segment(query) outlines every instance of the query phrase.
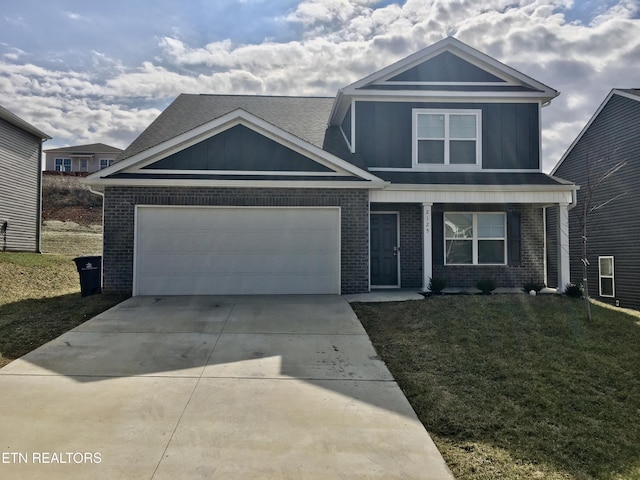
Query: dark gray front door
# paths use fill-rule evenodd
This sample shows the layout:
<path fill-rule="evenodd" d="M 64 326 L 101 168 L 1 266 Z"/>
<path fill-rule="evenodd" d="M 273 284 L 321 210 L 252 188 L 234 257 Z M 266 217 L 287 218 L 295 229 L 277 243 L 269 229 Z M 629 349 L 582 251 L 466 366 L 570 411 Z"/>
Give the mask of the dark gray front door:
<path fill-rule="evenodd" d="M 398 286 L 398 218 L 397 213 L 372 213 L 370 216 L 370 241 L 371 285 L 378 286 Z"/>

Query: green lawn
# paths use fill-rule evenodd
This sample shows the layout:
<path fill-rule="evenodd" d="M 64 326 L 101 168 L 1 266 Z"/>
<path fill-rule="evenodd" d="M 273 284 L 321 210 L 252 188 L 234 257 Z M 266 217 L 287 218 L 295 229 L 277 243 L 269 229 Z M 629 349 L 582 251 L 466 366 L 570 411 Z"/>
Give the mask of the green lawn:
<path fill-rule="evenodd" d="M 594 304 L 592 322 L 585 321 L 582 301 L 557 296 L 495 295 L 431 297 L 422 301 L 380 304 L 353 304 L 354 309 L 366 328 L 379 354 L 383 358 L 458 479 L 640 479 L 640 326 L 639 317 Z"/>
<path fill-rule="evenodd" d="M 43 222 L 41 244 L 42 253 L 79 256 L 84 255 L 102 255 L 102 225 L 83 226 L 73 222 L 65 222 L 52 220 Z"/>
<path fill-rule="evenodd" d="M 127 297 L 119 296 L 96 295 L 82 298 L 80 294 L 79 277 L 72 256 L 33 254 L 32 253 L 0 253 L 0 367 L 34 349 L 118 303 Z"/>

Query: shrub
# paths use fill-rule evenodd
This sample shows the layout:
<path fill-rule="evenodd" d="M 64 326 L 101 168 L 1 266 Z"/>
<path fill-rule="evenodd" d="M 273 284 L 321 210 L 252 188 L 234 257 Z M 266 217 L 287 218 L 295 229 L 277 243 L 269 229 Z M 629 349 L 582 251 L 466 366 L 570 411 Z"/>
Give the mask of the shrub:
<path fill-rule="evenodd" d="M 581 298 L 583 293 L 582 290 L 582 285 L 568 284 L 567 284 L 565 288 L 564 293 L 568 296 L 572 298 Z"/>
<path fill-rule="evenodd" d="M 429 285 L 428 286 L 429 290 L 433 293 L 440 294 L 445 287 L 446 289 L 447 283 L 445 279 L 441 277 L 431 277 L 429 281 Z"/>
<path fill-rule="evenodd" d="M 540 292 L 545 286 L 544 283 L 540 282 L 528 282 L 523 285 L 523 290 L 526 294 L 527 293 L 531 292 L 532 290 L 536 292 L 536 294 Z"/>
<path fill-rule="evenodd" d="M 476 286 L 480 291 L 481 289 L 482 294 L 489 294 L 496 289 L 496 283 L 494 279 L 487 277 L 486 278 L 482 278 L 477 281 Z"/>

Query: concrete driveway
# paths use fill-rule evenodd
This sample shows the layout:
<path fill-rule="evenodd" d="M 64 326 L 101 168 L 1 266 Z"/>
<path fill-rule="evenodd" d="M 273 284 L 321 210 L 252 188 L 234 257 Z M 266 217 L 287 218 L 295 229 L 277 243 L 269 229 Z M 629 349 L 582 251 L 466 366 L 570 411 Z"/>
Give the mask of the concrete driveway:
<path fill-rule="evenodd" d="M 347 302 L 339 296 L 280 296 L 272 297 L 133 297 L 0 370 L 0 478 L 7 479 L 341 479 L 452 479 L 444 461 L 383 362 L 378 359 L 366 333 Z"/>

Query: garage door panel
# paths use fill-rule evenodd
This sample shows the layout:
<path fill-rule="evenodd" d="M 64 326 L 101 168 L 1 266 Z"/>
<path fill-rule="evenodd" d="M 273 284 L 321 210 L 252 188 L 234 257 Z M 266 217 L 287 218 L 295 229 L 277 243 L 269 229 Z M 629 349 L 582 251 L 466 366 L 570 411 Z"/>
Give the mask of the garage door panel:
<path fill-rule="evenodd" d="M 137 295 L 176 294 L 339 293 L 340 243 L 339 208 L 273 207 L 262 208 L 250 207 L 230 208 L 208 207 L 138 207 L 136 224 L 135 291 Z"/>
<path fill-rule="evenodd" d="M 248 276 L 240 279 L 236 276 L 220 277 L 211 277 L 205 276 L 194 278 L 190 276 L 178 276 L 170 279 L 154 277 L 141 278 L 141 295 L 150 295 L 155 294 L 146 292 L 171 291 L 171 295 L 237 295 L 239 291 L 252 292 L 257 291 L 261 294 L 282 294 L 283 290 L 290 291 L 294 294 L 318 294 L 318 283 L 329 283 L 333 280 L 331 276 L 321 277 L 320 279 L 316 276 L 278 276 L 274 275 L 270 277 L 262 277 Z"/>
<path fill-rule="evenodd" d="M 283 252 L 298 251 L 306 252 L 310 250 L 321 252 L 335 253 L 333 244 L 327 244 L 326 239 L 327 230 L 300 231 L 296 230 L 261 231 L 253 229 L 219 232 L 214 232 L 203 230 L 191 232 L 189 241 L 191 252 L 208 253 L 215 249 L 219 252 L 258 252 L 273 251 L 273 247 Z M 151 252 L 165 254 L 182 250 L 185 239 L 185 233 L 176 231 L 168 232 L 157 229 L 141 229 L 140 233 L 143 240 L 139 243 L 138 251 L 142 253 Z M 338 236 L 338 232 L 334 231 L 334 235 Z"/>
<path fill-rule="evenodd" d="M 333 254 L 319 254 L 311 255 L 305 254 L 291 255 L 237 254 L 231 254 L 202 257 L 187 254 L 181 255 L 173 255 L 174 262 L 170 272 L 167 271 L 166 254 L 150 254 L 145 257 L 149 260 L 144 269 L 144 276 L 188 276 L 228 274 L 233 273 L 240 275 L 254 275 L 262 273 L 267 274 L 277 272 L 281 274 L 296 273 L 304 275 L 311 271 L 313 275 L 322 274 L 333 274 L 334 270 L 332 266 L 335 259 Z"/>

